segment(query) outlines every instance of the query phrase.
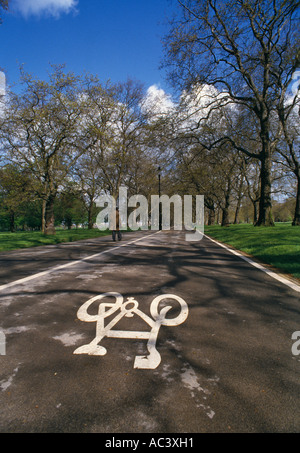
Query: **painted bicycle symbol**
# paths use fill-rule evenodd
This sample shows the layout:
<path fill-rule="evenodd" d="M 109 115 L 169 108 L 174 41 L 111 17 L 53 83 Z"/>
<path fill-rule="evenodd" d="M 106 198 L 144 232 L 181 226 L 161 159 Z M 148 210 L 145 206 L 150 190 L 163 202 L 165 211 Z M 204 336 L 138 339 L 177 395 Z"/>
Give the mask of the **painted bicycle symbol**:
<path fill-rule="evenodd" d="M 156 348 L 156 343 L 159 331 L 161 326 L 177 326 L 183 323 L 188 317 L 188 308 L 187 304 L 181 297 L 171 294 L 166 294 L 156 297 L 152 302 L 150 308 L 151 318 L 140 310 L 138 302 L 132 297 L 128 297 L 126 302 L 121 294 L 114 292 L 109 292 L 97 296 L 91 299 L 82 305 L 78 311 L 77 315 L 79 319 L 85 322 L 96 322 L 96 336 L 92 342 L 76 349 L 73 354 L 85 354 L 97 356 L 105 356 L 108 350 L 99 344 L 104 337 L 114 338 L 137 339 L 147 340 L 147 347 L 149 355 L 135 357 L 134 368 L 143 369 L 153 369 L 157 368 L 161 361 L 161 357 Z M 135 314 L 148 324 L 151 328 L 150 332 L 144 331 L 137 331 L 113 330 L 113 328 L 123 317 L 132 318 Z M 174 318 L 166 318 L 167 313 L 173 308 L 171 305 L 163 306 L 159 312 L 159 306 L 160 302 L 171 299 L 177 301 L 180 305 L 180 313 Z M 103 302 L 99 304 L 98 314 L 94 315 L 89 314 L 88 310 L 92 304 L 98 302 L 107 297 L 112 297 L 116 299 L 114 303 Z M 112 316 L 116 314 L 114 318 L 105 325 L 105 319 Z"/>

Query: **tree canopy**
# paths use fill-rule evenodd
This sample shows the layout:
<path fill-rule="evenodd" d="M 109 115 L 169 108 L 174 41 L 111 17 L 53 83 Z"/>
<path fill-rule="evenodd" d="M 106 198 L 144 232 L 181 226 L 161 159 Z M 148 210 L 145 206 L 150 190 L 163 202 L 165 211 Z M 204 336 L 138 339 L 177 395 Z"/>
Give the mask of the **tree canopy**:
<path fill-rule="evenodd" d="M 162 193 L 170 195 L 204 195 L 206 222 L 227 225 L 240 219 L 269 227 L 278 219 L 292 219 L 294 225 L 300 225 L 300 150 L 299 146 L 300 68 L 299 0 L 178 0 L 178 16 L 171 21 L 169 34 L 164 38 L 165 59 L 164 65 L 178 94 L 176 101 L 161 89 L 152 85 L 147 91 L 140 82 L 129 79 L 122 82 L 101 81 L 92 74 L 78 75 L 67 71 L 64 65 L 52 66 L 47 80 L 41 80 L 21 69 L 21 88 L 17 94 L 9 89 L 1 96 L 0 133 L 0 225 L 13 231 L 15 227 L 41 228 L 47 234 L 54 234 L 57 223 L 69 227 L 80 224 L 93 228 L 97 212 L 96 199 L 104 193 L 117 197 L 121 186 L 126 186 L 129 195 L 142 194 L 149 198 L 158 192 L 159 182 Z M 7 7 L 7 2 L 1 2 L 2 9 Z M 284 214 L 278 212 L 282 203 Z"/>
<path fill-rule="evenodd" d="M 8 10 L 9 2 L 11 0 L 0 0 L 0 25 L 2 22 L 2 10 Z"/>
<path fill-rule="evenodd" d="M 261 167 L 261 189 L 258 225 L 273 224 L 271 205 L 271 174 L 272 156 L 282 133 L 282 124 L 275 133 L 272 129 L 272 120 L 277 111 L 286 111 L 285 99 L 300 62 L 299 11 L 300 2 L 293 0 L 236 0 L 232 1 L 218 0 L 178 0 L 181 9 L 180 14 L 171 24 L 171 30 L 164 40 L 165 54 L 165 65 L 169 70 L 169 77 L 174 86 L 192 90 L 198 85 L 207 85 L 212 86 L 225 95 L 221 98 L 216 96 L 210 103 L 218 108 L 226 103 L 234 104 L 250 118 L 254 116 L 260 140 L 259 146 L 255 152 L 251 151 L 240 141 L 227 134 L 221 140 L 227 141 L 234 147 L 248 156 L 259 159 Z M 293 99 L 298 96 L 299 88 Z"/>

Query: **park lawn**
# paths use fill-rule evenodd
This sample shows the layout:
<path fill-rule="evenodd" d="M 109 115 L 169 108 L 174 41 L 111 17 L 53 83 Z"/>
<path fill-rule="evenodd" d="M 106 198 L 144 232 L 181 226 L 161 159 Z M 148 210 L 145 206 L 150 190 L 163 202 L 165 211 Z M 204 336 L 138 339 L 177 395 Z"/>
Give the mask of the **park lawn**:
<path fill-rule="evenodd" d="M 97 229 L 90 230 L 86 229 L 74 229 L 70 230 L 57 230 L 55 235 L 51 236 L 47 236 L 40 232 L 21 232 L 21 231 L 13 233 L 7 232 L 0 232 L 0 252 L 23 248 L 27 248 L 39 246 L 57 244 L 65 242 L 73 242 L 86 239 L 95 238 L 111 234 L 109 231 L 101 231 Z"/>
<path fill-rule="evenodd" d="M 300 279 L 300 227 L 291 225 L 291 223 L 276 223 L 274 227 L 255 227 L 249 224 L 231 225 L 227 227 L 222 227 L 218 225 L 208 226 L 205 227 L 205 234 L 223 243 L 233 247 L 250 255 L 255 259 L 262 263 L 268 264 L 276 268 L 280 271 L 291 275 L 296 278 Z"/>
<path fill-rule="evenodd" d="M 205 234 L 221 242 L 229 245 L 252 256 L 261 262 L 271 265 L 281 271 L 300 279 L 300 227 L 292 227 L 290 223 L 276 223 L 275 227 L 255 227 L 249 224 L 231 225 L 227 227 L 222 227 L 218 225 L 210 226 L 205 226 Z M 101 231 L 97 229 L 90 230 L 84 229 L 76 229 L 72 230 L 57 230 L 56 235 L 52 236 L 46 236 L 40 232 L 32 232 L 0 233 L 0 252 L 18 249 L 69 242 L 99 237 L 111 234 L 109 231 Z"/>

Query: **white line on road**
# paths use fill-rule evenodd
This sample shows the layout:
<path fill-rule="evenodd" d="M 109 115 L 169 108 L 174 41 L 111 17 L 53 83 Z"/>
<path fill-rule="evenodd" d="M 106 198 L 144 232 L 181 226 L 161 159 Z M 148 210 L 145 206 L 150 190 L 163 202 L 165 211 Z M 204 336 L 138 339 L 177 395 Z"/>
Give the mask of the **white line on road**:
<path fill-rule="evenodd" d="M 267 268 L 247 257 L 235 250 L 228 247 L 222 243 L 219 242 L 206 235 L 204 236 L 209 239 L 211 241 L 222 247 L 233 254 L 241 258 L 253 266 L 259 269 L 267 274 L 271 277 L 275 279 L 289 287 L 295 291 L 300 292 L 300 285 L 297 284 L 292 282 L 285 278 L 277 274 L 273 271 Z"/>
<path fill-rule="evenodd" d="M 63 265 L 56 266 L 45 271 L 14 281 L 4 285 L 0 286 L 0 292 L 11 287 L 29 282 L 30 281 L 50 274 L 50 273 L 65 269 L 80 263 L 93 259 L 110 252 L 118 249 L 124 247 L 131 245 L 144 239 L 146 239 L 160 232 L 161 231 L 156 231 L 155 233 L 139 238 L 127 243 L 124 243 L 120 245 L 103 251 L 94 255 L 88 256 L 79 260 L 67 263 Z"/>

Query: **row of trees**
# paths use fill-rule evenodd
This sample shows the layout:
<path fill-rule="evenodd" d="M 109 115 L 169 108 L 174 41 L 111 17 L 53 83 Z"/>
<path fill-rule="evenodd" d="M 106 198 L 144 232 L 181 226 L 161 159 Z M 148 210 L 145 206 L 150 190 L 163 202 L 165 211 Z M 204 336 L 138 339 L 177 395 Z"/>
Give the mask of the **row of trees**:
<path fill-rule="evenodd" d="M 2 22 L 2 10 L 7 10 L 8 8 L 8 6 L 9 0 L 0 0 L 0 25 Z"/>
<path fill-rule="evenodd" d="M 299 148 L 299 80 L 300 53 L 299 12 L 300 1 L 295 0 L 178 0 L 181 14 L 172 21 L 170 33 L 165 39 L 164 44 L 166 57 L 165 64 L 169 71 L 169 77 L 175 86 L 190 91 L 204 84 L 212 87 L 209 113 L 190 129 L 190 139 L 200 148 L 199 152 L 221 147 L 226 154 L 232 148 L 248 159 L 257 161 L 260 167 L 260 177 L 258 225 L 272 225 L 272 166 L 274 161 L 280 161 L 293 174 L 297 182 L 297 197 L 294 224 L 300 224 L 300 171 Z M 227 106 L 232 108 L 223 129 L 204 137 L 201 133 L 211 112 L 218 111 Z"/>
<path fill-rule="evenodd" d="M 46 234 L 55 233 L 55 217 L 69 226 L 85 215 L 90 229 L 93 225 L 96 213 L 95 200 L 103 191 L 117 197 L 120 185 L 126 185 L 130 194 L 150 195 L 158 192 L 157 169 L 162 167 L 162 191 L 168 194 L 204 194 L 208 224 L 218 220 L 224 225 L 238 221 L 244 206 L 251 203 L 255 225 L 273 225 L 272 200 L 275 195 L 295 198 L 293 224 L 300 225 L 299 85 L 297 75 L 300 62 L 298 9 L 300 2 L 285 0 L 234 0 L 229 3 L 223 0 L 178 0 L 179 16 L 172 22 L 169 35 L 165 37 L 165 65 L 169 70 L 169 76 L 179 94 L 175 103 L 160 90 L 146 92 L 139 82 L 129 80 L 123 83 L 101 83 L 95 76 L 80 76 L 66 72 L 64 66 L 52 66 L 48 81 L 37 79 L 21 69 L 21 93 L 8 92 L 1 107 L 0 122 L 1 159 L 0 164 L 0 216 L 4 213 L 12 231 L 18 214 L 27 225 L 33 227 L 34 212 L 39 213 L 41 227 Z"/>
<path fill-rule="evenodd" d="M 151 131 L 147 127 L 147 112 L 142 109 L 143 95 L 141 84 L 129 80 L 124 83 L 103 85 L 93 76 L 81 77 L 65 72 L 63 66 L 52 67 L 48 82 L 36 79 L 22 71 L 21 80 L 24 88 L 21 94 L 9 93 L 6 97 L 0 121 L 2 152 L 2 196 L 6 192 L 6 202 L 12 212 L 16 204 L 23 204 L 21 193 L 28 199 L 27 188 L 34 199 L 40 200 L 42 207 L 42 229 L 47 234 L 54 233 L 54 207 L 56 198 L 62 191 L 79 194 L 87 207 L 89 227 L 92 227 L 95 201 L 102 191 L 117 196 L 120 185 L 125 184 L 135 193 L 151 189 L 154 160 L 154 151 L 149 152 Z M 14 183 L 17 171 L 21 185 L 26 187 L 22 192 Z M 30 185 L 26 181 L 26 175 L 30 180 Z"/>

